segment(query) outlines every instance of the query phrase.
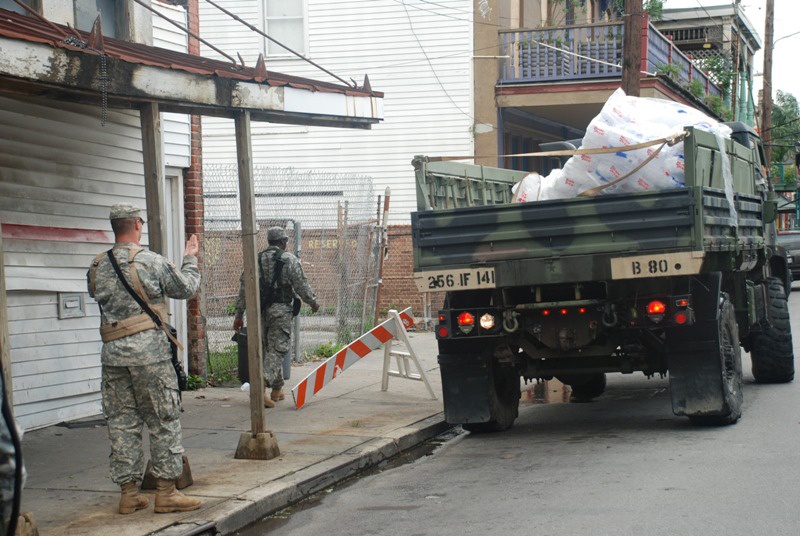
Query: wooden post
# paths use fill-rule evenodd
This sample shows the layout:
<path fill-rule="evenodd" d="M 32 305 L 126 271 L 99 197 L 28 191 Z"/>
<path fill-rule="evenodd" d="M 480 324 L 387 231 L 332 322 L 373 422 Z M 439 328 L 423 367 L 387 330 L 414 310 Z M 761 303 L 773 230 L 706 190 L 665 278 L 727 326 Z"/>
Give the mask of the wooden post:
<path fill-rule="evenodd" d="M 235 459 L 271 459 L 280 455 L 277 443 L 271 431 L 265 431 L 264 420 L 264 386 L 261 342 L 262 337 L 257 258 L 256 238 L 257 230 L 250 122 L 250 112 L 242 112 L 235 116 L 235 129 L 239 178 L 239 193 L 241 212 L 243 261 L 246 307 L 249 377 L 250 381 L 251 431 L 242 434 L 235 455 Z"/>
<path fill-rule="evenodd" d="M 640 68 L 642 48 L 641 41 L 642 16 L 642 0 L 625 0 L 623 56 L 622 89 L 629 96 L 640 96 Z"/>
<path fill-rule="evenodd" d="M 2 234 L 2 224 L 0 224 L 0 314 L 0 345 L 0 363 L 2 364 L 3 376 L 3 386 L 6 392 L 9 405 L 13 415 L 13 395 L 11 368 L 10 347 L 10 337 L 9 333 L 7 300 L 5 283 L 4 260 Z"/>
<path fill-rule="evenodd" d="M 774 28 L 774 0 L 766 0 L 765 25 L 764 55 L 762 105 L 761 134 L 764 147 L 767 168 L 769 169 L 771 165 L 772 115 L 773 106 L 772 93 L 772 72 L 773 50 Z"/>
<path fill-rule="evenodd" d="M 143 156 L 148 232 L 148 243 L 149 249 L 162 255 L 166 255 L 166 223 L 164 215 L 164 177 L 163 148 L 159 107 L 157 103 L 145 103 L 140 110 L 140 119 L 142 135 Z"/>

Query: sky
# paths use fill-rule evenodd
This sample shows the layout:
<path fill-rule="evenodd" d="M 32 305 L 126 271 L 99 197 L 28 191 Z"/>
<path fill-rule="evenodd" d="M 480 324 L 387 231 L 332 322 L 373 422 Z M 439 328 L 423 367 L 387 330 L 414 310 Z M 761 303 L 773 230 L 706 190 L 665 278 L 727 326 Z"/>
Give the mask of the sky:
<path fill-rule="evenodd" d="M 772 82 L 772 93 L 774 98 L 777 90 L 790 93 L 800 100 L 800 64 L 794 56 L 800 48 L 800 0 L 774 0 L 775 11 L 774 24 Z M 766 48 L 765 39 L 765 0 L 741 0 L 741 5 L 746 16 L 760 37 L 762 44 Z M 664 9 L 730 5 L 733 0 L 665 0 Z M 763 50 L 755 55 L 755 73 L 760 76 L 763 71 L 764 59 Z M 763 78 L 757 75 L 754 79 L 754 94 L 763 88 Z"/>

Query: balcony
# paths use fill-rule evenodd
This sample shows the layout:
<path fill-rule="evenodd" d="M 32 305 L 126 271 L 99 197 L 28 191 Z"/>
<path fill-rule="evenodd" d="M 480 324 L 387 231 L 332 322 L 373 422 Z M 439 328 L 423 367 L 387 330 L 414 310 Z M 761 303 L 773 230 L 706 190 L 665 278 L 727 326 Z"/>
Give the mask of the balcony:
<path fill-rule="evenodd" d="M 623 55 L 623 23 L 604 23 L 598 24 L 532 29 L 507 30 L 499 32 L 502 61 L 501 84 L 566 82 L 593 79 L 621 79 Z M 706 74 L 697 68 L 688 57 L 648 21 L 642 32 L 642 69 L 654 75 L 668 65 L 676 66 L 669 69 L 675 82 L 686 87 L 695 80 L 701 80 L 705 95 L 721 96 L 721 91 Z"/>

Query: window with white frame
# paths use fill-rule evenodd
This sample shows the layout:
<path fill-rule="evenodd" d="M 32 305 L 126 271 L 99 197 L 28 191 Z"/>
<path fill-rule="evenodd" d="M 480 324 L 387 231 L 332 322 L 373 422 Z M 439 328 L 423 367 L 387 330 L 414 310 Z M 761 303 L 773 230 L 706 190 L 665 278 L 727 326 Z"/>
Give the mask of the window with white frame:
<path fill-rule="evenodd" d="M 75 28 L 85 31 L 90 31 L 99 14 L 100 17 L 103 35 L 109 37 L 117 37 L 117 19 L 116 0 L 74 0 L 74 6 Z"/>
<path fill-rule="evenodd" d="M 0 8 L 15 12 L 25 14 L 29 12 L 12 0 L 0 0 Z M 24 4 L 30 7 L 40 13 L 40 8 L 38 0 L 23 0 Z"/>
<path fill-rule="evenodd" d="M 266 33 L 271 37 L 284 44 L 296 52 L 302 54 L 306 54 L 305 4 L 305 0 L 265 0 L 265 23 Z M 281 46 L 267 39 L 266 50 L 267 56 L 289 56 L 293 54 Z"/>

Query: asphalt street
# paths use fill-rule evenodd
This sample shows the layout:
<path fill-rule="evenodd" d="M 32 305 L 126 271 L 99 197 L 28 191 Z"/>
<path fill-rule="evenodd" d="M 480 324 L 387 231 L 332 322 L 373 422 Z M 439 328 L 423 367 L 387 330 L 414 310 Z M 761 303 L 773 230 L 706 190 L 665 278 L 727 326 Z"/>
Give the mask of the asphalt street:
<path fill-rule="evenodd" d="M 626 536 L 687 535 L 797 535 L 800 517 L 797 505 L 800 458 L 800 389 L 797 382 L 779 385 L 754 384 L 748 354 L 742 353 L 745 376 L 743 418 L 734 426 L 704 428 L 692 426 L 687 419 L 672 415 L 667 380 L 634 375 L 610 375 L 606 394 L 588 404 L 565 403 L 568 398 L 556 383 L 527 386 L 516 426 L 505 433 L 485 435 L 460 434 L 427 456 L 410 463 L 366 477 L 340 490 L 333 488 L 318 496 L 309 508 L 288 510 L 264 524 L 239 533 L 248 536 L 269 532 L 270 536 L 377 534 L 450 535 L 520 533 L 559 536 L 582 534 Z M 797 283 L 789 304 L 794 327 L 800 322 L 800 293 Z M 800 330 L 794 339 L 795 355 L 799 355 Z"/>

